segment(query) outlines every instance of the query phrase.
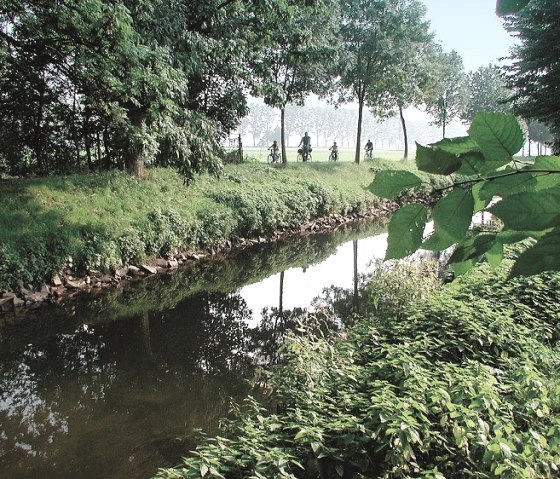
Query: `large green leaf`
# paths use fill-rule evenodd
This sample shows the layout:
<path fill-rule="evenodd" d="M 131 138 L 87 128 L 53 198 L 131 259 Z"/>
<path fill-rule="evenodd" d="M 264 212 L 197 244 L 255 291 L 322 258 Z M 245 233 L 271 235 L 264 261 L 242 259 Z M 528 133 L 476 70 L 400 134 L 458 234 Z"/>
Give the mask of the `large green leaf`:
<path fill-rule="evenodd" d="M 438 201 L 433 210 L 432 216 L 434 223 L 434 233 L 421 247 L 427 249 L 439 250 L 444 249 L 463 239 L 471 223 L 474 207 L 474 199 L 471 191 L 459 188 L 456 188 L 447 195 Z"/>
<path fill-rule="evenodd" d="M 530 0 L 497 0 L 496 13 L 501 16 L 513 14 L 519 12 L 523 8 L 528 5 Z"/>
<path fill-rule="evenodd" d="M 501 242 L 496 242 L 485 254 L 486 259 L 492 268 L 496 268 L 502 261 L 504 257 L 504 246 Z"/>
<path fill-rule="evenodd" d="M 461 243 L 452 255 L 449 261 L 451 263 L 459 263 L 478 258 L 491 249 L 494 245 L 496 241 L 496 234 L 479 234 L 467 239 Z"/>
<path fill-rule="evenodd" d="M 520 231 L 542 230 L 559 226 L 560 224 L 560 190 L 558 188 L 537 192 L 528 192 L 515 194 L 505 198 L 490 208 L 490 212 L 499 218 L 504 222 L 505 228 Z"/>
<path fill-rule="evenodd" d="M 490 200 L 495 196 L 503 198 L 510 195 L 522 192 L 530 191 L 534 191 L 538 182 L 533 175 L 529 173 L 518 173 L 508 176 L 499 177 L 487 180 L 478 192 L 479 198 L 486 200 Z"/>
<path fill-rule="evenodd" d="M 418 204 L 411 204 L 403 207 L 393 214 L 388 227 L 388 245 L 386 255 L 386 259 L 396 259 L 405 257 L 417 250 L 421 245 L 424 230 L 428 216 L 428 211 L 425 206 Z"/>
<path fill-rule="evenodd" d="M 448 175 L 458 170 L 461 166 L 461 162 L 459 158 L 456 154 L 449 153 L 443 150 L 436 148 L 427 147 L 417 144 L 416 157 L 416 164 L 419 170 L 426 172 L 435 174 Z"/>
<path fill-rule="evenodd" d="M 480 196 L 480 192 L 484 186 L 484 182 L 480 182 L 476 183 L 472 186 L 472 192 L 474 199 L 474 213 L 481 211 L 487 207 L 491 200 L 492 199 L 483 198 Z"/>
<path fill-rule="evenodd" d="M 535 160 L 534 164 L 528 167 L 528 169 L 546 170 L 550 170 L 560 172 L 560 156 L 538 156 Z"/>
<path fill-rule="evenodd" d="M 525 231 L 519 231 L 505 230 L 498 233 L 497 238 L 497 242 L 504 244 L 514 244 L 527 239 L 532 238 L 537 238 L 543 235 L 543 232 Z"/>
<path fill-rule="evenodd" d="M 461 276 L 468 272 L 470 270 L 474 268 L 478 262 L 480 258 L 476 258 L 461 262 L 455 263 L 451 265 L 453 272 L 455 276 Z"/>
<path fill-rule="evenodd" d="M 557 253 L 560 251 L 560 229 L 556 229 L 551 232 L 540 239 L 530 248 L 523 252 L 517 259 L 510 273 L 510 277 L 522 275 L 531 275 L 538 274 L 545 271 L 560 271 L 560 254 Z"/>
<path fill-rule="evenodd" d="M 460 155 L 468 153 L 480 153 L 480 148 L 474 139 L 469 136 L 465 136 L 465 137 L 447 138 L 432 144 L 430 144 L 430 147 L 436 148 L 448 153 L 456 155 Z"/>
<path fill-rule="evenodd" d="M 479 112 L 475 117 L 469 129 L 469 134 L 474 141 L 478 144 L 485 158 L 485 163 L 484 172 L 488 172 L 493 170 L 512 161 L 512 156 L 522 148 L 524 141 L 523 133 L 519 124 L 515 117 L 495 112 Z"/>
<path fill-rule="evenodd" d="M 369 190 L 374 194 L 383 198 L 392 199 L 396 197 L 404 189 L 417 187 L 422 184 L 422 179 L 413 173 L 405 170 L 385 170 L 376 174 L 373 182 L 369 186 Z"/>
<path fill-rule="evenodd" d="M 536 183 L 535 190 L 544 190 L 560 186 L 560 157 L 556 156 L 538 156 L 535 160 L 534 164 L 523 169 L 526 170 L 538 170 L 542 172 L 534 175 Z M 548 173 L 544 173 L 544 171 L 548 171 Z"/>
<path fill-rule="evenodd" d="M 466 137 L 446 138 L 436 143 L 431 144 L 430 147 L 452 155 L 455 155 L 460 162 L 460 166 L 456 171 L 457 174 L 465 175 L 469 176 L 478 174 L 481 170 L 481 166 L 484 162 L 484 158 L 477 143 L 471 138 L 471 137 L 467 136 Z"/>

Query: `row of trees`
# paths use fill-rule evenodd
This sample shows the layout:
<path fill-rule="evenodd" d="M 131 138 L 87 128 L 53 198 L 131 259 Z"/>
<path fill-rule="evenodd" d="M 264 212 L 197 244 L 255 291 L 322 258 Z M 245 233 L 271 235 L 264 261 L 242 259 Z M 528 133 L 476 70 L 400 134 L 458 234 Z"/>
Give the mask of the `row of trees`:
<path fill-rule="evenodd" d="M 329 147 L 334 140 L 342 147 L 351 148 L 355 147 L 355 140 L 357 117 L 357 108 L 348 106 L 340 108 L 322 104 L 314 106 L 303 106 L 287 105 L 285 112 L 285 132 L 287 145 L 295 146 L 306 130 L 311 135 L 313 146 Z M 243 118 L 234 136 L 241 135 L 246 145 L 265 147 L 280 138 L 280 116 L 278 111 L 263 104 L 250 102 L 248 115 Z M 388 149 L 403 150 L 404 140 L 400 118 L 396 116 L 380 119 L 376 117 L 367 109 L 363 114 L 362 125 L 363 138 L 362 149 L 366 140 L 371 139 L 375 149 Z M 419 112 L 410 112 L 405 111 L 403 115 L 407 117 L 407 131 L 410 137 L 423 144 L 438 140 L 442 134 L 437 127 L 430 125 L 426 115 Z M 465 127 L 458 122 L 453 122 L 448 128 L 448 134 L 460 135 L 465 133 Z"/>
<path fill-rule="evenodd" d="M 356 162 L 359 158 L 364 108 L 381 117 L 394 114 L 400 116 L 407 150 L 407 138 L 403 110 L 410 106 L 424 106 L 442 130 L 461 112 L 489 106 L 481 103 L 465 108 L 466 95 L 462 62 L 456 52 L 446 53 L 433 38 L 420 0 L 263 0 L 223 0 L 156 2 L 145 0 L 7 0 L 0 5 L 0 167 L 12 174 L 51 174 L 86 169 L 124 168 L 140 177 L 145 163 L 175 166 L 189 179 L 203 169 L 217 170 L 220 166 L 219 140 L 236 128 L 246 112 L 248 92 L 280 111 L 283 162 L 285 157 L 285 114 L 287 105 L 302 105 L 311 92 L 336 104 L 357 102 Z M 534 52 L 525 45 L 534 41 L 529 27 L 548 21 L 533 13 L 508 17 L 508 27 L 523 40 L 508 81 L 516 90 L 521 113 L 554 125 L 555 108 L 542 109 L 543 95 L 537 95 L 536 84 L 552 77 L 525 60 Z M 541 9 L 551 8 L 553 0 L 533 0 Z"/>

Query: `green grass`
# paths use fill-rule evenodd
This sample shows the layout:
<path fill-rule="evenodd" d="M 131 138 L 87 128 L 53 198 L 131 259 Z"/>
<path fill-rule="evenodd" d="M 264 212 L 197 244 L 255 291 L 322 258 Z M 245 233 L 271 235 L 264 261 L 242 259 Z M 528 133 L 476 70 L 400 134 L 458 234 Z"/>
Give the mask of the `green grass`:
<path fill-rule="evenodd" d="M 251 162 L 238 165 L 227 165 L 221 179 L 202 174 L 190 187 L 185 187 L 181 177 L 172 169 L 151 169 L 147 179 L 139 180 L 118 172 L 33 179 L 0 181 L 0 288 L 13 288 L 22 283 L 44 281 L 68 267 L 81 273 L 90 269 L 108 271 L 126 262 L 139 262 L 156 255 L 166 255 L 180 249 L 201 248 L 223 239 L 261 235 L 279 228 L 292 228 L 312 218 L 335 212 L 344 214 L 382 203 L 366 189 L 373 178 L 372 168 L 412 168 L 411 164 L 386 160 L 375 160 L 358 165 L 348 162 L 329 163 L 314 161 L 305 164 L 292 162 L 285 165 L 270 166 L 259 162 Z"/>

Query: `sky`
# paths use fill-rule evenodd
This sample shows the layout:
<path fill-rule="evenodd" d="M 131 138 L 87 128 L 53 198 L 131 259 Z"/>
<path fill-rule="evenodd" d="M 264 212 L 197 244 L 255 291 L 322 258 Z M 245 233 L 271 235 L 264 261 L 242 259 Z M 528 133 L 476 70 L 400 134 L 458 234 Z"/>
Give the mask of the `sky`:
<path fill-rule="evenodd" d="M 464 67 L 466 72 L 477 69 L 481 66 L 486 66 L 490 63 L 500 64 L 499 58 L 509 55 L 509 48 L 514 45 L 514 40 L 504 29 L 500 18 L 495 14 L 496 0 L 422 0 L 428 10 L 426 19 L 430 21 L 432 30 L 443 45 L 445 51 L 456 50 L 463 59 Z"/>

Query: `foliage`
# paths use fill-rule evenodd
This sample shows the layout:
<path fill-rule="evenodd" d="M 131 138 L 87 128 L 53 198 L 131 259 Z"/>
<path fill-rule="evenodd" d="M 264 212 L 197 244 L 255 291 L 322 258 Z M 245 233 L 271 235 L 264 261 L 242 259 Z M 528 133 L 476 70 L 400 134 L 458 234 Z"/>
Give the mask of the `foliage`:
<path fill-rule="evenodd" d="M 432 123 L 442 128 L 442 136 L 446 137 L 445 128 L 454 118 L 458 118 L 464 110 L 467 100 L 466 80 L 464 72 L 462 59 L 456 51 L 451 51 L 450 53 L 440 52 L 437 56 L 437 61 L 440 69 L 435 88 L 431 98 L 426 102 L 426 110 L 432 118 Z"/>
<path fill-rule="evenodd" d="M 402 76 L 412 72 L 406 71 L 412 65 L 401 59 L 412 49 L 420 48 L 429 38 L 428 23 L 421 19 L 426 9 L 415 0 L 392 0 L 384 2 L 370 1 L 351 1 L 341 1 L 340 52 L 340 60 L 336 66 L 338 102 L 357 101 L 359 107 L 355 162 L 360 163 L 362 116 L 364 105 L 374 108 L 380 105 L 385 97 L 392 83 L 403 80 Z"/>
<path fill-rule="evenodd" d="M 507 75 L 506 79 L 509 87 L 514 91 L 515 111 L 525 118 L 539 120 L 550 126 L 555 139 L 555 145 L 560 141 L 560 121 L 557 113 L 560 107 L 560 96 L 558 92 L 558 79 L 559 71 L 557 55 L 551 45 L 556 45 L 559 40 L 558 34 L 560 22 L 557 2 L 553 0 L 533 0 L 529 2 L 519 2 L 519 7 L 526 6 L 519 10 L 511 11 L 512 15 L 507 18 L 506 28 L 518 39 L 519 43 L 515 46 L 511 57 L 512 63 L 505 68 Z"/>
<path fill-rule="evenodd" d="M 507 103 L 512 93 L 506 86 L 499 69 L 494 65 L 491 64 L 485 67 L 479 67 L 477 71 L 471 72 L 467 75 L 467 82 L 469 93 L 466 108 L 461 114 L 461 120 L 468 123 L 472 122 L 476 114 L 480 111 L 492 111 L 504 113 L 510 113 L 512 105 Z"/>
<path fill-rule="evenodd" d="M 142 177 L 145 164 L 175 165 L 189 182 L 194 174 L 206 170 L 216 172 L 219 168 L 217 144 L 223 133 L 233 130 L 247 110 L 243 90 L 246 86 L 247 60 L 257 47 L 250 39 L 254 31 L 247 24 L 253 12 L 239 2 L 172 2 L 87 0 L 51 3 L 40 0 L 16 0 L 3 3 L 0 9 L 0 89 L 0 164 L 6 163 L 9 175 L 54 174 L 120 168 Z"/>
<path fill-rule="evenodd" d="M 519 255 L 511 272 L 512 276 L 560 269 L 560 264 L 555 250 L 560 233 L 560 159 L 556 157 L 538 157 L 534 163 L 524 163 L 512 157 L 524 144 L 523 134 L 516 118 L 498 113 L 481 112 L 475 116 L 467 137 L 443 140 L 427 147 L 418 147 L 416 162 L 419 170 L 441 175 L 454 175 L 454 185 L 433 191 L 438 194 L 450 190 L 433 208 L 434 232 L 427 240 L 423 236 L 429 210 L 422 204 L 409 205 L 397 212 L 389 224 L 389 243 L 387 257 L 401 258 L 420 248 L 440 251 L 456 243 L 457 247 L 450 259 L 457 274 L 463 272 L 482 259 L 496 265 L 502 260 L 505 245 L 533 240 L 526 250 Z M 377 175 L 370 189 L 389 198 L 398 195 L 399 187 L 406 188 L 423 181 L 412 173 L 405 175 Z M 469 229 L 474 213 L 487 212 L 501 220 L 502 225 L 498 232 L 477 227 L 475 231 Z"/>
<path fill-rule="evenodd" d="M 478 292 L 492 287 L 483 274 L 470 279 L 465 288 L 445 288 L 419 302 L 413 302 L 403 307 L 405 320 L 395 317 L 390 310 L 359 321 L 345 333 L 345 340 L 333 341 L 324 338 L 294 336 L 284 350 L 286 361 L 273 372 L 269 381 L 273 391 L 272 406 L 269 410 L 250 398 L 230 419 L 223 421 L 222 433 L 213 439 L 202 439 L 199 447 L 176 468 L 159 471 L 158 478 L 250 477 L 307 478 L 367 477 L 394 478 L 492 477 L 517 478 L 542 478 L 554 476 L 560 464 L 558 445 L 560 441 L 559 404 L 556 396 L 560 386 L 557 370 L 560 356 L 549 340 L 525 325 L 538 326 L 537 331 L 550 330 L 556 323 L 554 311 L 534 314 L 522 303 L 534 292 L 558 297 L 557 285 L 541 281 L 534 286 L 527 282 L 504 288 L 504 274 L 491 300 Z M 523 310 L 523 319 L 515 312 L 519 304 Z M 505 306 L 497 311 L 494 300 Z"/>

